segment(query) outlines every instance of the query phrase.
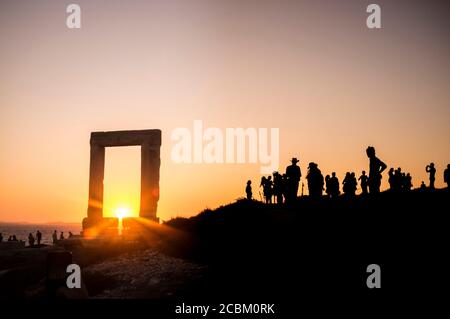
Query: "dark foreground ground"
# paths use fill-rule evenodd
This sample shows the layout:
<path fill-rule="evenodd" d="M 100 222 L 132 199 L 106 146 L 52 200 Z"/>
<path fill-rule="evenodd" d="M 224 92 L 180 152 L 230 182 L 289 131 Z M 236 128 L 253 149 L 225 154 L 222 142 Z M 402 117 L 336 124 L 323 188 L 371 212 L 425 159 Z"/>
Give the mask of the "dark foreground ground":
<path fill-rule="evenodd" d="M 439 190 L 434 192 L 415 191 L 408 193 L 395 193 L 385 192 L 375 197 L 340 198 L 336 200 L 322 199 L 317 202 L 306 197 L 300 199 L 292 206 L 270 206 L 257 202 L 243 200 L 213 211 L 206 211 L 196 217 L 172 220 L 168 224 L 173 227 L 185 230 L 194 235 L 195 240 L 191 246 L 190 257 L 210 265 L 209 297 L 219 300 L 231 299 L 276 300 L 295 312 L 299 304 L 306 305 L 310 302 L 344 301 L 338 304 L 366 304 L 370 307 L 384 303 L 397 304 L 402 300 L 408 300 L 409 308 L 415 305 L 415 299 L 421 304 L 431 297 L 435 302 L 446 297 L 449 267 L 449 190 Z M 366 284 L 367 268 L 372 263 L 381 267 L 381 289 L 369 289 Z"/>
<path fill-rule="evenodd" d="M 130 245 L 115 244 L 101 249 L 94 247 L 71 248 L 75 261 L 81 265 L 89 298 L 138 298 L 151 299 L 133 306 L 163 311 L 162 318 L 174 313 L 174 307 L 182 302 L 194 304 L 245 303 L 275 303 L 278 315 L 288 318 L 304 309 L 312 307 L 318 312 L 326 309 L 358 305 L 372 310 L 381 305 L 399 305 L 402 299 L 407 301 L 404 307 L 415 307 L 430 298 L 437 303 L 447 295 L 449 240 L 448 235 L 449 193 L 446 189 L 433 192 L 383 193 L 375 197 L 365 197 L 312 200 L 306 197 L 289 206 L 266 205 L 259 202 L 243 200 L 188 219 L 179 218 L 167 222 L 157 240 Z M 0 297 L 18 299 L 45 300 L 43 276 L 45 272 L 45 248 L 38 253 L 23 253 L 0 260 Z M 372 263 L 381 267 L 381 289 L 369 289 L 366 284 L 367 268 Z M 126 304 L 118 308 L 119 312 L 131 307 Z"/>

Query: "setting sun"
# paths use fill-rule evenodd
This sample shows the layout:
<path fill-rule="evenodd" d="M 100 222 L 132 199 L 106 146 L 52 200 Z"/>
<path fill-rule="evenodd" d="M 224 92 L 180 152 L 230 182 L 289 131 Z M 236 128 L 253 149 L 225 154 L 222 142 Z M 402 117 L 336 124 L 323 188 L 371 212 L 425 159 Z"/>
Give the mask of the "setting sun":
<path fill-rule="evenodd" d="M 120 219 L 121 219 L 125 217 L 129 217 L 131 214 L 131 209 L 128 207 L 120 207 L 115 210 L 115 216 Z"/>

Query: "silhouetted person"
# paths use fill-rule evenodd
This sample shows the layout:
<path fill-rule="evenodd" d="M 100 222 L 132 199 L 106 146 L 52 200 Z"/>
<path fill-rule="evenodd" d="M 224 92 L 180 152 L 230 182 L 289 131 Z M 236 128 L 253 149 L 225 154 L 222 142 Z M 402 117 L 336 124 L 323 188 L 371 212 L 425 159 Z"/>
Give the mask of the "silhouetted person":
<path fill-rule="evenodd" d="M 348 195 L 349 191 L 349 184 L 350 176 L 350 172 L 346 172 L 346 173 L 342 182 L 343 187 L 342 190 L 343 188 L 343 193 L 346 195 Z"/>
<path fill-rule="evenodd" d="M 325 191 L 328 196 L 328 197 L 332 198 L 334 197 L 333 190 L 333 181 L 330 175 L 326 175 L 325 180 Z"/>
<path fill-rule="evenodd" d="M 345 177 L 343 181 L 343 191 L 345 195 L 350 196 L 355 196 L 356 191 L 357 187 L 357 183 L 356 178 L 354 173 L 347 172 Z"/>
<path fill-rule="evenodd" d="M 29 233 L 28 238 L 29 246 L 33 247 L 35 242 L 35 239 L 32 233 Z"/>
<path fill-rule="evenodd" d="M 444 181 L 447 185 L 447 188 L 450 189 L 450 164 L 448 164 L 446 169 L 444 171 Z"/>
<path fill-rule="evenodd" d="M 40 231 L 38 230 L 37 229 L 36 235 L 37 245 L 39 246 L 41 245 L 42 235 Z"/>
<path fill-rule="evenodd" d="M 278 204 L 282 204 L 283 202 L 283 177 L 278 172 L 274 172 L 273 177 L 274 177 L 273 182 L 273 194 L 276 200 L 277 205 Z"/>
<path fill-rule="evenodd" d="M 390 168 L 388 172 L 388 181 L 390 188 L 391 191 L 395 189 L 395 173 L 394 168 Z"/>
<path fill-rule="evenodd" d="M 403 176 L 400 166 L 395 172 L 395 181 L 394 185 L 395 191 L 400 191 L 402 190 L 403 180 Z"/>
<path fill-rule="evenodd" d="M 3 235 L 4 234 L 0 233 L 0 242 L 3 242 Z"/>
<path fill-rule="evenodd" d="M 60 234 L 60 238 L 58 239 L 63 240 L 65 239 L 64 234 L 64 232 L 61 232 Z"/>
<path fill-rule="evenodd" d="M 52 235 L 52 240 L 53 244 L 56 244 L 58 240 L 57 232 L 55 229 Z"/>
<path fill-rule="evenodd" d="M 8 242 L 11 242 L 12 240 L 12 236 L 11 234 L 8 238 Z"/>
<path fill-rule="evenodd" d="M 412 178 L 410 174 L 411 173 L 407 173 L 405 177 L 405 181 L 404 188 L 406 191 L 410 191 L 412 188 L 413 187 L 412 182 Z"/>
<path fill-rule="evenodd" d="M 429 173 L 429 183 L 430 181 L 429 187 L 431 190 L 435 189 L 434 182 L 435 184 L 435 178 L 436 170 L 434 164 L 435 163 L 430 163 L 430 164 L 426 166 L 426 172 Z"/>
<path fill-rule="evenodd" d="M 12 241 L 13 241 L 17 242 L 18 240 L 16 236 L 17 235 L 13 235 L 12 237 Z"/>
<path fill-rule="evenodd" d="M 359 181 L 360 179 L 361 191 L 362 189 L 362 194 L 364 194 L 364 195 L 368 193 L 368 178 L 365 171 L 363 169 L 362 174 L 358 179 Z"/>
<path fill-rule="evenodd" d="M 370 146 L 366 149 L 366 153 L 370 161 L 369 164 L 369 173 L 368 182 L 369 190 L 370 194 L 376 194 L 380 192 L 381 181 L 382 177 L 382 172 L 387 168 L 386 164 L 376 157 L 375 147 Z"/>
<path fill-rule="evenodd" d="M 357 186 L 357 181 L 356 177 L 355 172 L 352 172 L 351 175 L 351 192 L 353 196 L 356 194 Z"/>
<path fill-rule="evenodd" d="M 266 203 L 272 203 L 272 184 L 273 186 L 272 180 L 272 176 L 268 176 L 265 181 L 265 183 L 263 187 L 264 195 Z"/>
<path fill-rule="evenodd" d="M 336 198 L 339 196 L 340 192 L 340 187 L 338 178 L 336 177 L 336 173 L 334 172 L 333 171 L 329 181 L 330 185 L 330 194 L 331 198 Z"/>
<path fill-rule="evenodd" d="M 286 193 L 287 195 L 286 200 L 289 202 L 294 202 L 297 197 L 299 182 L 301 178 L 301 170 L 299 166 L 296 164 L 300 161 L 296 158 L 292 158 L 291 162 L 292 164 L 287 167 L 286 170 L 287 183 L 286 184 Z"/>
<path fill-rule="evenodd" d="M 402 172 L 400 167 L 395 170 L 392 167 L 389 171 L 389 178 L 390 190 L 396 192 L 397 192 L 401 191 L 404 187 L 404 175 Z"/>
<path fill-rule="evenodd" d="M 325 178 L 325 191 L 329 198 L 330 196 L 331 198 L 331 192 L 330 181 L 330 177 L 331 179 L 330 175 L 326 175 Z"/>
<path fill-rule="evenodd" d="M 287 199 L 288 194 L 287 196 L 287 175 L 285 174 L 282 175 L 282 181 L 281 179 L 282 185 L 281 183 L 282 188 L 281 190 L 284 200 L 285 203 Z"/>
<path fill-rule="evenodd" d="M 407 186 L 406 175 L 404 172 L 402 172 L 400 178 L 400 188 L 401 190 L 405 191 L 407 190 Z"/>
<path fill-rule="evenodd" d="M 324 183 L 324 179 L 322 174 L 316 163 L 310 162 L 308 168 L 308 172 L 306 177 L 308 184 L 308 188 L 310 197 L 315 198 L 320 198 L 322 195 Z"/>
<path fill-rule="evenodd" d="M 264 192 L 264 186 L 266 182 L 266 177 L 264 176 L 262 176 L 260 184 L 260 188 L 263 188 L 263 194 Z M 261 201 L 263 201 L 264 200 L 265 203 L 265 198 L 263 199 L 261 197 Z M 261 192 L 259 192 L 260 198 L 261 196 Z"/>
<path fill-rule="evenodd" d="M 70 230 L 69 232 L 69 238 L 72 238 L 74 236 L 72 232 Z"/>
<path fill-rule="evenodd" d="M 248 200 L 251 200 L 252 199 L 252 195 L 251 180 L 248 180 L 247 183 L 245 190 L 246 194 Z"/>
<path fill-rule="evenodd" d="M 420 190 L 423 191 L 427 190 L 426 189 L 426 186 L 424 182 L 425 181 L 422 181 L 420 186 Z"/>

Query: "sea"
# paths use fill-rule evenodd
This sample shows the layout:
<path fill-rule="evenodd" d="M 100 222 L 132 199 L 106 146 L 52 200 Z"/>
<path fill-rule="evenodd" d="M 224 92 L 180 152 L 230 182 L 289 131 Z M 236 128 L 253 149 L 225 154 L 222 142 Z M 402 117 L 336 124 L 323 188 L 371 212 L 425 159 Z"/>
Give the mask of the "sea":
<path fill-rule="evenodd" d="M 55 223 L 43 224 L 21 223 L 8 223 L 0 222 L 0 232 L 3 237 L 3 241 L 8 241 L 9 236 L 16 235 L 17 239 L 20 240 L 25 241 L 28 246 L 28 236 L 30 232 L 36 237 L 36 231 L 39 230 L 42 234 L 42 243 L 47 244 L 52 244 L 52 234 L 56 229 L 59 238 L 62 231 L 66 239 L 69 235 L 69 231 L 75 235 L 79 235 L 82 229 L 81 223 Z"/>

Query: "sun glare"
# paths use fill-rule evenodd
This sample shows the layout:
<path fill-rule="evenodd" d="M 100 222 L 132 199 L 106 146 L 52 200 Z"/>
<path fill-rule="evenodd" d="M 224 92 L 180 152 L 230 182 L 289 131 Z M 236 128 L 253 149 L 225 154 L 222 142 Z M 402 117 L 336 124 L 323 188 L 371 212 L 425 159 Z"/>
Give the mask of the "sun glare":
<path fill-rule="evenodd" d="M 129 217 L 131 212 L 131 209 L 127 207 L 120 207 L 115 210 L 115 216 L 120 219 L 121 219 L 125 217 Z"/>

